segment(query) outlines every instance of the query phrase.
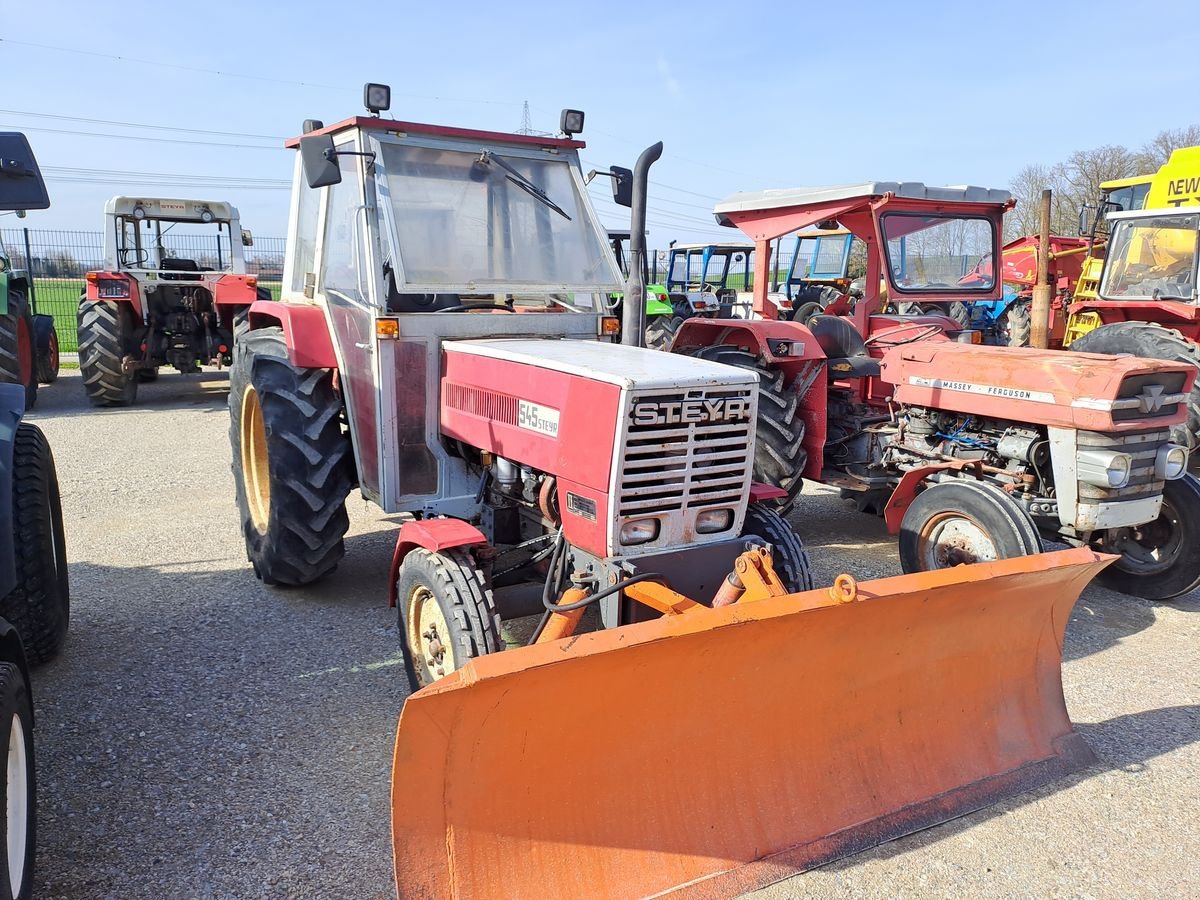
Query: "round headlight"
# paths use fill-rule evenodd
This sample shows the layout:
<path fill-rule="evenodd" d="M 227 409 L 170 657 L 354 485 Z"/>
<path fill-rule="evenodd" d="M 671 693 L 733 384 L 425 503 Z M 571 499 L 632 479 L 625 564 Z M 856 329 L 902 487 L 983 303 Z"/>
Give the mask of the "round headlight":
<path fill-rule="evenodd" d="M 1188 460 L 1188 451 L 1182 446 L 1174 444 L 1168 444 L 1158 450 L 1155 463 L 1155 472 L 1157 476 L 1166 480 L 1172 480 L 1180 478 L 1185 473 Z"/>
<path fill-rule="evenodd" d="M 134 219 L 139 220 L 145 219 L 146 214 L 145 208 L 140 205 L 138 205 L 133 208 L 132 213 Z"/>
<path fill-rule="evenodd" d="M 1110 488 L 1123 488 L 1129 481 L 1131 469 L 1131 458 L 1125 454 L 1114 454 L 1107 468 L 1107 475 Z"/>
<path fill-rule="evenodd" d="M 214 218 L 213 215 L 209 209 L 204 209 L 201 213 L 200 218 L 203 223 L 207 224 L 212 222 Z"/>

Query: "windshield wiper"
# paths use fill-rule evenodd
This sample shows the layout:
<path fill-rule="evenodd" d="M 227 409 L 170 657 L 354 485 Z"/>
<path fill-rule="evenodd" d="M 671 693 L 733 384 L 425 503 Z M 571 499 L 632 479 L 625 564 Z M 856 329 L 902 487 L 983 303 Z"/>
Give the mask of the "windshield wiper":
<path fill-rule="evenodd" d="M 487 150 L 483 150 L 476 164 L 489 165 L 494 162 L 506 171 L 506 178 L 559 214 L 569 221 L 571 217 L 560 207 L 550 199 L 544 191 L 500 157 Z"/>

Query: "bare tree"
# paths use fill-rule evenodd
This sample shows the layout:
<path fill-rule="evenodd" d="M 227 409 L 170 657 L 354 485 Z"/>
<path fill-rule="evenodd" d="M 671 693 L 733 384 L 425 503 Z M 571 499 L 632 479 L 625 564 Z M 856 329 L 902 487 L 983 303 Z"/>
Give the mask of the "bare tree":
<path fill-rule="evenodd" d="M 1139 167 L 1139 174 L 1150 174 L 1166 163 L 1173 151 L 1180 148 L 1200 145 L 1200 125 L 1192 125 L 1186 127 L 1161 131 L 1154 139 L 1143 146 L 1136 156 Z"/>

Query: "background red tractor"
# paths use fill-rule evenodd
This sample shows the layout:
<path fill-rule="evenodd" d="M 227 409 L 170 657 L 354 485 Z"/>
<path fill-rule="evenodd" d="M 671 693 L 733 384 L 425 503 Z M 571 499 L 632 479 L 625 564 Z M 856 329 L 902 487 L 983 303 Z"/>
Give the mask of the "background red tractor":
<path fill-rule="evenodd" d="M 1196 371 L 1186 364 L 979 345 L 980 334 L 944 316 L 879 315 L 884 293 L 917 305 L 999 300 L 1002 284 L 982 269 L 968 285 L 954 277 L 969 260 L 998 256 L 1002 217 L 1010 202 L 1007 192 L 972 187 L 934 188 L 915 183 L 874 183 L 821 189 L 778 190 L 736 195 L 716 206 L 717 221 L 738 227 L 757 242 L 756 313 L 771 312 L 763 284 L 773 239 L 821 223 L 842 225 L 867 245 L 867 293 L 852 306 L 845 297 L 805 324 L 692 319 L 682 325 L 671 350 L 754 370 L 760 381 L 755 477 L 795 496 L 805 478 L 836 486 L 862 510 L 882 513 L 890 530 L 899 534 L 901 564 L 909 572 L 1038 551 L 1043 538 L 1118 552 L 1122 558 L 1101 576 L 1120 591 L 1158 600 L 1179 595 L 1200 585 L 1200 556 L 1191 550 L 1200 539 L 1200 483 L 1185 473 L 1186 449 L 1170 437 L 1185 420 Z"/>
<path fill-rule="evenodd" d="M 78 312 L 79 360 L 84 387 L 92 404 L 100 406 L 128 405 L 136 398 L 138 382 L 156 379 L 159 367 L 169 364 L 185 375 L 198 372 L 201 364 L 229 365 L 235 340 L 244 322 L 244 314 L 255 299 L 271 299 L 268 291 L 257 286 L 257 277 L 247 274 L 242 247 L 252 244 L 252 236 L 241 228 L 237 210 L 226 202 L 118 197 L 106 203 L 104 232 L 105 270 L 88 272 Z"/>

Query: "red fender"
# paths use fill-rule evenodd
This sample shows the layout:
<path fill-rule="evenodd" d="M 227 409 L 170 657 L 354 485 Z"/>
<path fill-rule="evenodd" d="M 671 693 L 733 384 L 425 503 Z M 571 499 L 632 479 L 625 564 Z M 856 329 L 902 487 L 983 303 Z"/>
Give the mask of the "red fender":
<path fill-rule="evenodd" d="M 337 369 L 338 366 L 331 337 L 323 310 L 315 305 L 275 301 L 257 300 L 249 306 L 249 323 L 252 330 L 276 325 L 282 328 L 290 361 L 298 367 Z"/>
<path fill-rule="evenodd" d="M 962 471 L 973 468 L 977 477 L 982 477 L 979 460 L 956 460 L 934 463 L 906 471 L 897 484 L 885 506 L 883 514 L 889 534 L 899 533 L 904 514 L 915 498 L 919 487 L 930 476 L 941 471 Z"/>
<path fill-rule="evenodd" d="M 389 573 L 389 606 L 393 607 L 397 604 L 396 583 L 400 566 L 409 552 L 419 547 L 436 553 L 457 547 L 487 545 L 489 541 L 478 528 L 462 520 L 450 518 L 434 518 L 406 522 L 401 526 Z"/>

